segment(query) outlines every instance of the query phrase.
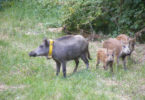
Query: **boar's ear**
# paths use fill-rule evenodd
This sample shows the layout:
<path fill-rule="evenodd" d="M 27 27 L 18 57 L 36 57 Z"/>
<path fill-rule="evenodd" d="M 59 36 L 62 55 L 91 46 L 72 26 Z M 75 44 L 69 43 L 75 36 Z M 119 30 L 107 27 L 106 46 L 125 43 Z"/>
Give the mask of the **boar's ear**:
<path fill-rule="evenodd" d="M 133 43 L 137 42 L 136 41 L 136 38 L 132 38 Z"/>
<path fill-rule="evenodd" d="M 130 39 L 129 40 L 129 44 L 133 43 L 134 41 L 134 39 L 132 38 Z"/>
<path fill-rule="evenodd" d="M 48 40 L 45 38 L 43 41 L 45 45 L 45 46 L 49 46 Z"/>
<path fill-rule="evenodd" d="M 129 44 L 132 44 L 133 43 L 133 39 L 130 39 L 129 42 Z"/>
<path fill-rule="evenodd" d="M 129 45 L 135 45 L 136 43 L 136 38 L 132 38 L 131 40 L 130 38 Z"/>
<path fill-rule="evenodd" d="M 132 42 L 136 41 L 136 38 L 130 38 L 129 41 L 134 41 Z"/>

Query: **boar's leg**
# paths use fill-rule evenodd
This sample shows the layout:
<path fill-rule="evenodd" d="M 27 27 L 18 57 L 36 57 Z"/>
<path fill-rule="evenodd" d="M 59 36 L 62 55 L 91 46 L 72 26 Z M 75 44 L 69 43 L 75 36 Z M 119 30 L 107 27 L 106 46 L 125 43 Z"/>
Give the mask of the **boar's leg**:
<path fill-rule="evenodd" d="M 86 56 L 86 54 L 82 54 L 81 58 L 84 62 L 86 65 L 87 70 L 89 68 L 89 64 L 88 60 Z"/>
<path fill-rule="evenodd" d="M 60 74 L 60 69 L 61 63 L 57 61 L 56 62 L 56 70 L 57 70 L 56 74 L 58 77 L 59 72 Z"/>
<path fill-rule="evenodd" d="M 117 64 L 117 69 L 118 71 L 119 63 L 119 56 L 116 56 Z"/>
<path fill-rule="evenodd" d="M 126 56 L 123 56 L 122 58 L 124 69 L 125 70 L 127 70 L 126 65 Z"/>
<path fill-rule="evenodd" d="M 110 63 L 110 71 L 113 72 L 113 63 Z"/>
<path fill-rule="evenodd" d="M 117 56 L 117 66 L 119 66 L 119 56 Z"/>
<path fill-rule="evenodd" d="M 80 60 L 76 59 L 75 60 L 76 65 L 75 68 L 73 72 L 76 72 L 78 67 L 79 61 Z"/>
<path fill-rule="evenodd" d="M 62 62 L 62 64 L 63 76 L 66 77 L 66 62 Z"/>
<path fill-rule="evenodd" d="M 107 70 L 107 64 L 104 64 L 103 66 L 104 70 Z"/>

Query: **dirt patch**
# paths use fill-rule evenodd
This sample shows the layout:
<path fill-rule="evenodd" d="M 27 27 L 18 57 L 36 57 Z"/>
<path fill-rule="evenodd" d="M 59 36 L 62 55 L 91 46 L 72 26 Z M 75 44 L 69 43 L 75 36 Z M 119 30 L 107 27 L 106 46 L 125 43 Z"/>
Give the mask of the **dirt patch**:
<path fill-rule="evenodd" d="M 131 97 L 126 95 L 122 92 L 121 94 L 115 94 L 117 93 L 114 94 L 113 92 L 105 91 L 101 91 L 99 90 L 94 93 L 98 94 L 103 93 L 103 94 L 111 96 L 116 97 L 120 100 L 132 100 Z"/>
<path fill-rule="evenodd" d="M 9 39 L 8 35 L 4 34 L 0 34 L 0 40 L 5 40 Z"/>
<path fill-rule="evenodd" d="M 142 58 L 139 59 L 139 62 L 142 62 L 140 63 L 145 62 L 145 53 Z"/>
<path fill-rule="evenodd" d="M 106 86 L 118 85 L 120 84 L 116 81 L 111 79 L 105 79 L 103 80 L 102 80 L 104 84 L 108 85 Z"/>
<path fill-rule="evenodd" d="M 144 63 L 145 61 L 145 50 L 144 52 L 145 48 L 145 45 L 143 44 L 137 44 L 135 50 L 136 54 L 137 55 L 133 54 L 134 58 L 135 59 L 140 63 Z"/>
<path fill-rule="evenodd" d="M 136 90 L 132 92 L 134 95 L 139 94 L 145 96 L 145 84 L 144 86 L 145 82 L 145 79 L 140 79 L 139 81 L 138 79 L 138 84 L 140 84 L 137 89 L 138 90 Z"/>
<path fill-rule="evenodd" d="M 137 90 L 132 92 L 133 94 L 134 95 L 139 94 L 145 96 L 145 85 L 143 85 L 139 87 L 138 88 Z"/>
<path fill-rule="evenodd" d="M 48 28 L 48 31 L 58 33 L 63 31 L 63 27 L 58 27 L 60 28 Z"/>
<path fill-rule="evenodd" d="M 57 100 L 59 100 L 62 96 L 63 95 L 59 92 L 56 92 L 54 98 L 52 99 Z"/>
<path fill-rule="evenodd" d="M 4 84 L 0 84 L 0 91 L 5 91 L 9 89 L 22 89 L 26 87 L 25 85 L 21 85 L 13 86 L 9 86 Z"/>
<path fill-rule="evenodd" d="M 119 98 L 121 99 L 119 100 L 132 100 L 131 97 L 124 95 L 115 95 Z"/>
<path fill-rule="evenodd" d="M 33 31 L 29 31 L 24 34 L 29 35 L 35 35 L 39 33 L 34 31 Z"/>
<path fill-rule="evenodd" d="M 143 85 L 138 89 L 137 93 L 145 96 L 145 85 Z"/>

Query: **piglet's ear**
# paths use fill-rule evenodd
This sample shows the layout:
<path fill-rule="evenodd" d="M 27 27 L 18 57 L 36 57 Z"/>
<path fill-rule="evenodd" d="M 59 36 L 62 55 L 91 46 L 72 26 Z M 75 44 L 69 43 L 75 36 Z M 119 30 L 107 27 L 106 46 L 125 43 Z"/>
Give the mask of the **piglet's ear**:
<path fill-rule="evenodd" d="M 45 45 L 45 46 L 49 46 L 48 40 L 46 38 L 44 39 L 43 40 L 43 41 Z"/>
<path fill-rule="evenodd" d="M 133 38 L 128 41 L 130 42 L 136 42 L 136 38 Z"/>

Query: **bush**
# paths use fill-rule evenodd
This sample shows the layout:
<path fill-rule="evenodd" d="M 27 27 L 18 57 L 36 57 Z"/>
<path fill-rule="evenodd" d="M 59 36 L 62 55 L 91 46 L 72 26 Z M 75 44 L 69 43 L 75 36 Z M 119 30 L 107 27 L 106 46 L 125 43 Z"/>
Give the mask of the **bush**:
<path fill-rule="evenodd" d="M 6 0 L 6 2 L 2 2 L 2 4 L 1 4 L 3 8 L 13 7 L 14 9 L 15 14 L 16 18 L 17 19 L 21 20 L 25 18 L 34 19 L 37 21 L 42 22 L 49 26 L 50 27 L 59 27 L 63 25 L 65 25 L 67 30 L 70 31 L 76 31 L 83 30 L 88 31 L 87 33 L 93 32 L 92 31 L 91 26 L 96 33 L 103 32 L 103 34 L 110 34 L 115 36 L 120 33 L 128 34 L 133 36 L 135 32 L 136 32 L 145 27 L 145 1 L 143 0 L 30 0 Z"/>
<path fill-rule="evenodd" d="M 145 1 L 141 0 L 71 0 L 73 1 L 68 1 L 66 7 L 65 5 L 64 13 L 65 11 L 65 16 L 63 21 L 69 31 L 73 31 L 82 29 L 87 31 L 90 30 L 90 22 L 96 32 L 102 31 L 105 34 L 116 34 L 123 33 L 133 35 L 138 30 L 139 30 L 145 26 Z"/>

